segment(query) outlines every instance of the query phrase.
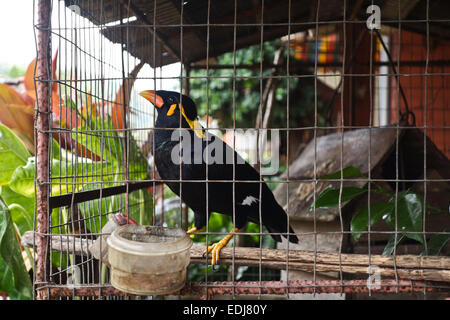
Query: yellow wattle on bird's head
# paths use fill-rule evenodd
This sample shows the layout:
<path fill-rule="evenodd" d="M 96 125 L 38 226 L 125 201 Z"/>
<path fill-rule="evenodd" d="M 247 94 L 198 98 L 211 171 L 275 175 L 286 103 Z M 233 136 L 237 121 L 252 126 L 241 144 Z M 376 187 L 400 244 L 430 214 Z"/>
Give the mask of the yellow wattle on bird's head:
<path fill-rule="evenodd" d="M 183 117 L 194 132 L 198 138 L 202 139 L 205 137 L 204 130 L 198 120 L 197 114 L 196 107 L 193 101 L 188 97 L 183 95 L 183 103 L 185 103 L 185 107 L 182 103 L 179 103 L 179 93 L 163 91 L 146 90 L 138 93 L 143 97 L 164 113 L 168 117 L 172 117 L 178 107 Z M 168 111 L 166 112 L 161 110 L 167 105 Z M 187 107 L 188 109 L 184 108 Z"/>

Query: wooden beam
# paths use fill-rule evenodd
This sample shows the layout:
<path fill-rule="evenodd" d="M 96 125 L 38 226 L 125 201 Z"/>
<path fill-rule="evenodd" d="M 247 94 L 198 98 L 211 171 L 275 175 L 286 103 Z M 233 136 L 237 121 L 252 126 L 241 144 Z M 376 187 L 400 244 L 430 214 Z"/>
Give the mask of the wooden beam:
<path fill-rule="evenodd" d="M 416 6 L 420 0 L 414 0 L 402 1 L 400 5 L 400 13 L 399 10 L 399 0 L 388 0 L 382 8 L 381 17 L 385 20 L 398 20 L 398 19 L 402 20 L 406 18 L 409 14 Z"/>
<path fill-rule="evenodd" d="M 369 256 L 364 254 L 345 254 L 329 253 L 295 250 L 288 251 L 281 249 L 265 249 L 241 247 L 226 247 L 221 251 L 218 263 L 224 265 L 236 265 L 259 266 L 281 270 L 285 269 L 309 272 L 341 272 L 349 274 L 363 275 L 368 276 L 368 266 L 377 267 L 380 276 L 384 278 L 395 278 L 396 276 L 400 279 L 427 281 L 450 282 L 450 257 L 442 256 L 429 256 L 401 255 L 393 256 L 373 255 Z M 88 248 L 93 244 L 92 240 L 84 239 L 78 235 L 51 235 L 51 247 L 54 251 L 77 254 L 86 256 L 91 255 Z M 191 264 L 201 264 L 210 263 L 210 259 L 203 256 L 206 249 L 206 245 L 196 244 L 190 248 Z M 26 247 L 33 247 L 33 232 L 29 231 L 24 234 L 21 241 L 22 245 Z"/>
<path fill-rule="evenodd" d="M 193 33 L 194 35 L 200 43 L 207 43 L 206 34 L 203 35 L 202 33 L 198 32 L 198 28 L 194 28 Z M 183 12 L 183 16 L 182 18 L 183 24 L 196 24 L 196 22 L 192 20 L 189 16 L 188 17 L 184 11 Z M 180 2 L 180 0 L 170 0 L 170 2 L 173 6 L 173 8 L 177 11 L 181 18 L 181 10 L 177 7 Z M 185 31 L 183 29 L 183 35 Z"/>
<path fill-rule="evenodd" d="M 381 279 L 377 285 L 370 288 L 367 285 L 367 280 L 303 280 L 277 281 L 233 281 L 199 282 L 188 282 L 184 288 L 168 295 L 196 296 L 201 299 L 213 299 L 215 295 L 284 295 L 288 292 L 292 294 L 348 293 L 379 293 L 390 294 L 409 293 L 448 292 L 449 288 L 438 283 L 426 282 L 407 281 L 403 280 Z M 78 285 L 54 285 L 47 288 L 51 299 L 83 297 L 120 296 L 122 297 L 133 296 L 117 289 L 110 285 L 98 285 L 80 284 Z"/>
<path fill-rule="evenodd" d="M 180 61 L 180 57 L 178 53 L 168 44 L 166 40 L 157 33 L 152 26 L 153 24 L 146 14 L 137 8 L 131 1 L 125 0 L 120 0 L 121 3 L 131 12 L 136 16 L 137 20 L 141 22 L 145 25 L 145 29 L 152 35 L 155 36 L 156 39 L 167 52 L 179 61 Z"/>

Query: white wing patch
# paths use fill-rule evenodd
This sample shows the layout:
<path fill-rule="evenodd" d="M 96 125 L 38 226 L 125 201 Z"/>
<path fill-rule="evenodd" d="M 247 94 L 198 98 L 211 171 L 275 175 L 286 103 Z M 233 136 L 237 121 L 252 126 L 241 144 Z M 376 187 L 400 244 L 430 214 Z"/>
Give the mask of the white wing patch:
<path fill-rule="evenodd" d="M 241 204 L 241 205 L 245 205 L 250 206 L 254 203 L 257 203 L 258 201 L 258 199 L 252 196 L 247 196 L 243 201 Z"/>

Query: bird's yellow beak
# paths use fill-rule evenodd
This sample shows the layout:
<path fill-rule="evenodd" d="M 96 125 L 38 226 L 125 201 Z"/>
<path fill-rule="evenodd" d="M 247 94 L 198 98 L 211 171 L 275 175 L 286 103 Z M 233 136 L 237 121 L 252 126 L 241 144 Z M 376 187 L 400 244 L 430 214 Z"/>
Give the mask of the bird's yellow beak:
<path fill-rule="evenodd" d="M 140 95 L 149 101 L 155 106 L 159 108 L 161 108 L 164 104 L 164 100 L 160 96 L 156 94 L 154 90 L 146 90 L 139 93 L 139 95 Z"/>

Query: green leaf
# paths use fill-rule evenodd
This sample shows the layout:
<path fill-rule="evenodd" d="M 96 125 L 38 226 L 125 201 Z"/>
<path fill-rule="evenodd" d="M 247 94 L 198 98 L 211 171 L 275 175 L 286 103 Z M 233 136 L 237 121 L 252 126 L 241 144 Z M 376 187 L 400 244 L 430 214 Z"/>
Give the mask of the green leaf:
<path fill-rule="evenodd" d="M 86 227 L 93 232 L 101 232 L 102 228 L 108 222 L 107 214 L 119 212 L 121 208 L 120 204 L 125 202 L 118 199 L 123 195 L 116 195 L 114 196 L 106 197 L 99 199 L 97 199 L 82 203 L 79 204 L 79 210 L 84 219 L 86 219 Z M 100 189 L 103 185 L 95 183 L 93 184 L 89 184 L 83 187 L 82 191 L 84 191 Z"/>
<path fill-rule="evenodd" d="M 351 230 L 353 237 L 357 242 L 362 234 L 357 232 L 367 230 L 369 224 L 368 219 L 369 211 L 367 207 L 364 207 L 356 213 L 351 222 Z M 385 215 L 393 210 L 393 203 L 375 203 L 370 206 L 370 226 L 371 226 L 378 221 Z"/>
<path fill-rule="evenodd" d="M 145 189 L 141 189 L 130 193 L 129 196 L 129 214 L 130 218 L 131 218 L 137 222 L 142 225 L 150 225 L 153 215 L 153 206 L 152 195 Z"/>
<path fill-rule="evenodd" d="M 425 247 L 421 253 L 421 255 L 438 255 L 442 249 L 450 239 L 450 228 L 448 228 L 443 231 L 447 233 L 445 234 L 437 234 L 430 238 L 427 243 L 427 247 L 425 250 Z"/>
<path fill-rule="evenodd" d="M 13 223 L 17 226 L 21 235 L 22 235 L 27 231 L 32 230 L 33 226 L 33 217 L 28 215 L 27 211 L 21 205 L 17 204 L 13 204 L 9 206 L 8 207 Z"/>
<path fill-rule="evenodd" d="M 79 191 L 87 183 L 99 180 L 108 181 L 113 181 L 113 175 L 108 173 L 114 170 L 111 164 L 104 162 L 94 162 L 89 159 L 78 157 L 71 161 L 68 159 L 62 158 L 64 160 L 52 159 L 52 195 L 56 195 L 68 193 L 74 190 Z M 16 192 L 27 197 L 34 197 L 34 184 L 35 162 L 34 157 L 30 157 L 26 165 L 18 167 L 14 172 L 10 184 L 11 189 Z M 104 188 L 110 184 L 103 184 Z"/>
<path fill-rule="evenodd" d="M 4 201 L 9 208 L 10 208 L 10 212 L 13 223 L 17 226 L 22 236 L 25 231 L 33 230 L 34 210 L 34 205 L 35 203 L 34 198 L 29 198 L 15 192 L 8 186 L 2 186 L 0 192 L 0 196 Z"/>
<path fill-rule="evenodd" d="M 316 208 L 328 208 L 336 206 L 339 204 L 339 198 L 340 188 L 328 188 L 322 192 L 316 200 L 315 204 Z M 342 187 L 341 204 L 352 199 L 359 195 L 367 192 L 367 190 L 362 188 L 354 187 Z M 313 203 L 310 208 L 311 211 L 314 207 L 314 203 Z"/>
<path fill-rule="evenodd" d="M 397 198 L 397 231 L 404 233 L 406 237 L 413 239 L 423 244 L 424 240 L 423 235 L 416 233 L 407 233 L 410 232 L 422 232 L 423 214 L 424 203 L 422 198 L 416 194 L 409 191 L 403 191 L 398 193 Z M 391 213 L 386 216 L 386 221 L 391 227 L 395 228 L 395 208 Z M 395 196 L 388 201 L 393 204 L 395 204 Z"/>
<path fill-rule="evenodd" d="M 13 174 L 9 186 L 13 191 L 22 195 L 30 198 L 34 197 L 35 187 L 34 189 L 35 166 L 35 158 L 31 156 L 25 166 L 21 166 L 16 169 Z"/>
<path fill-rule="evenodd" d="M 405 235 L 403 234 L 397 234 L 397 241 L 395 244 L 395 234 L 392 234 L 389 239 L 387 244 L 384 249 L 382 253 L 382 255 L 392 255 L 393 251 L 394 253 L 394 249 L 405 237 Z"/>
<path fill-rule="evenodd" d="M 144 180 L 149 178 L 147 170 L 148 166 L 148 162 L 146 158 L 143 154 L 141 150 L 138 146 L 134 138 L 130 135 L 129 144 L 129 162 L 128 166 L 129 172 L 129 179 L 134 180 Z"/>
<path fill-rule="evenodd" d="M 32 284 L 24 263 L 14 228 L 9 211 L 5 203 L 0 198 L 0 281 L 0 290 L 8 293 L 11 299 L 32 299 Z"/>
<path fill-rule="evenodd" d="M 103 120 L 99 118 L 92 119 L 88 119 L 77 129 L 78 131 L 72 133 L 72 139 L 81 144 L 93 153 L 101 157 L 102 161 L 107 159 L 111 162 L 116 162 L 121 164 L 123 160 L 123 138 L 115 130 L 110 117 L 107 117 L 107 120 Z"/>
<path fill-rule="evenodd" d="M 350 167 L 347 167 L 342 170 L 344 179 L 346 178 L 363 177 L 365 177 L 364 176 L 358 168 L 352 166 L 348 166 Z M 340 179 L 341 177 L 341 170 L 338 171 L 332 174 L 327 175 L 321 178 L 322 180 L 327 179 Z"/>
<path fill-rule="evenodd" d="M 53 138 L 52 141 L 52 157 L 55 159 L 61 160 L 62 156 L 61 154 L 61 150 L 59 145 L 57 141 Z"/>
<path fill-rule="evenodd" d="M 26 163 L 29 156 L 31 156 L 23 143 L 9 128 L 2 124 L 0 124 L 0 185 L 6 185 L 9 183 L 16 168 Z"/>

